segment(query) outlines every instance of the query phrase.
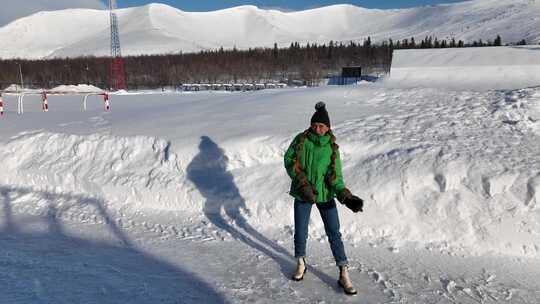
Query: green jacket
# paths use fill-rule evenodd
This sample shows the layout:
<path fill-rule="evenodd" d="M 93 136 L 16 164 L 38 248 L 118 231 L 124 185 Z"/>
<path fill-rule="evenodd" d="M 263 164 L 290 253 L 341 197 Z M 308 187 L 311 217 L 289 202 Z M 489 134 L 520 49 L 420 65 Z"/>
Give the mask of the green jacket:
<path fill-rule="evenodd" d="M 317 203 L 323 203 L 329 201 L 333 198 L 345 188 L 342 175 L 340 154 L 338 149 L 336 159 L 336 178 L 331 185 L 327 185 L 325 176 L 331 173 L 330 167 L 332 151 L 330 134 L 321 136 L 315 133 L 310 131 L 307 136 L 303 144 L 302 153 L 299 160 L 308 180 L 318 193 L 317 198 Z M 304 133 L 300 133 L 295 138 L 287 150 L 284 156 L 284 163 L 288 174 L 292 180 L 290 195 L 299 200 L 303 200 L 297 189 L 298 185 L 296 178 L 296 173 L 294 169 L 294 164 L 296 160 L 296 147 L 298 142 Z"/>

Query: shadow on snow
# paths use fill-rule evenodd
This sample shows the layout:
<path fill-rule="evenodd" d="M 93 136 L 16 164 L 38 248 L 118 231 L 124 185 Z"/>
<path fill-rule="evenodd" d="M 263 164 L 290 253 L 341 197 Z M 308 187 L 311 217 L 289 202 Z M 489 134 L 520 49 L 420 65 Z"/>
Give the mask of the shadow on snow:
<path fill-rule="evenodd" d="M 279 265 L 282 273 L 285 277 L 290 278 L 296 266 L 296 262 L 291 254 L 284 248 L 269 239 L 252 227 L 243 216 L 242 211 L 249 215 L 249 210 L 234 181 L 232 174 L 226 170 L 228 159 L 223 150 L 207 136 L 202 136 L 199 146 L 199 152 L 187 167 L 188 177 L 194 184 L 205 199 L 203 211 L 212 224 L 227 232 L 235 239 L 242 242 L 272 259 Z M 312 267 L 308 266 L 311 273 L 336 290 L 335 279 Z M 222 209 L 230 220 L 229 222 L 221 214 Z"/>
<path fill-rule="evenodd" d="M 129 239 L 108 215 L 104 201 L 79 195 L 60 194 L 18 187 L 0 186 L 0 274 L 0 285 L 2 289 L 0 296 L 0 303 L 194 303 L 221 303 L 228 302 L 208 284 L 204 282 L 194 274 L 157 259 L 134 248 Z M 92 206 L 103 219 L 108 230 L 121 245 L 116 245 L 102 241 L 92 241 L 66 234 L 60 217 L 71 208 L 65 205 L 78 206 Z M 37 215 L 20 214 L 12 211 L 15 204 L 13 199 L 27 199 L 29 195 L 34 207 L 46 202 L 45 211 Z M 43 228 L 35 232 L 37 225 Z"/>

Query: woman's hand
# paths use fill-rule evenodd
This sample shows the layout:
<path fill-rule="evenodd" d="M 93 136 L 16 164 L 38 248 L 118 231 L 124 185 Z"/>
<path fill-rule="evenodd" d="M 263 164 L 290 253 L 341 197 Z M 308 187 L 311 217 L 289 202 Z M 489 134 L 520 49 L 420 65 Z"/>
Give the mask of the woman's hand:
<path fill-rule="evenodd" d="M 345 198 L 344 202 L 343 203 L 350 209 L 355 213 L 360 212 L 358 211 L 363 212 L 363 200 L 360 198 L 356 196 L 352 195 L 351 197 Z"/>
<path fill-rule="evenodd" d="M 303 200 L 307 202 L 314 203 L 316 203 L 317 199 L 317 192 L 307 179 L 307 178 L 304 173 L 300 173 L 297 175 L 298 185 L 298 189 Z"/>
<path fill-rule="evenodd" d="M 349 189 L 345 188 L 337 195 L 338 200 L 343 204 L 344 204 L 355 213 L 360 212 L 358 211 L 363 212 L 363 200 L 360 198 L 352 194 Z"/>

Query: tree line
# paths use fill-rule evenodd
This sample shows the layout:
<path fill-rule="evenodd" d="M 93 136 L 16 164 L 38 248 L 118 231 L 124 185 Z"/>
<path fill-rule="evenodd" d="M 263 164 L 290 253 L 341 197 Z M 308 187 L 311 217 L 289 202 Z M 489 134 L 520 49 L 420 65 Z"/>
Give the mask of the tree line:
<path fill-rule="evenodd" d="M 230 49 L 207 50 L 196 53 L 180 53 L 176 54 L 131 56 L 124 57 L 127 87 L 133 89 L 175 86 L 184 83 L 227 83 L 250 82 L 289 82 L 298 81 L 313 85 L 319 79 L 338 73 L 342 66 L 351 66 L 380 67 L 386 70 L 390 69 L 392 50 L 386 45 L 368 45 L 351 42 L 346 44 L 331 42 L 326 45 L 311 44 L 301 45 L 296 42 L 285 48 L 278 48 L 276 43 L 273 48 L 255 48 L 246 50 Z M 25 85 L 43 88 L 49 88 L 63 84 L 90 84 L 107 89 L 109 81 L 109 59 L 105 57 L 80 57 L 76 58 L 33 60 L 0 60 L 0 84 L 4 86 L 15 83 L 20 83 L 20 69 L 22 72 Z"/>
<path fill-rule="evenodd" d="M 337 42 L 331 41 L 327 44 L 308 43 L 303 45 L 297 42 L 291 43 L 289 47 L 279 48 L 275 43 L 273 48 L 253 48 L 245 50 L 229 49 L 206 50 L 195 53 L 184 53 L 161 55 L 128 56 L 124 58 L 126 75 L 126 83 L 129 89 L 157 88 L 188 83 L 212 83 L 271 82 L 300 83 L 315 86 L 322 78 L 339 75 L 342 67 L 349 66 L 361 66 L 363 73 L 377 72 L 389 73 L 394 49 L 463 47 L 482 46 L 495 46 L 502 45 L 502 40 L 499 35 L 492 41 L 483 42 L 482 40 L 466 43 L 460 41 L 441 39 L 429 36 L 417 43 L 413 38 L 396 41 L 390 40 L 377 44 L 373 44 L 370 37 L 361 42 Z M 80 57 L 78 58 L 61 58 L 37 60 L 0 60 L 0 90 L 14 83 L 19 84 L 21 71 L 25 87 L 50 88 L 65 84 L 90 84 L 102 88 L 108 88 L 109 80 L 109 57 Z"/>
<path fill-rule="evenodd" d="M 414 37 L 407 39 L 399 40 L 394 43 L 390 38 L 389 43 L 395 49 L 413 49 L 417 48 L 421 49 L 428 48 L 453 48 L 472 47 L 495 46 L 502 46 L 502 40 L 500 36 L 497 36 L 493 41 L 489 40 L 485 42 L 481 39 L 466 44 L 463 40 L 456 41 L 455 38 L 448 39 L 438 39 L 437 37 L 427 36 L 422 40 L 420 42 L 416 42 Z"/>
<path fill-rule="evenodd" d="M 427 36 L 419 42 L 416 41 L 414 37 L 404 39 L 395 41 L 395 43 L 391 38 L 387 42 L 392 49 L 402 49 L 445 48 L 479 47 L 503 46 L 502 37 L 498 35 L 494 38 L 496 39 L 484 41 L 481 39 L 466 43 L 462 40 L 456 40 L 455 38 L 447 39 L 439 39 L 436 37 L 431 36 Z M 506 44 L 507 45 L 526 45 L 527 43 L 525 39 L 523 39 L 517 42 Z"/>

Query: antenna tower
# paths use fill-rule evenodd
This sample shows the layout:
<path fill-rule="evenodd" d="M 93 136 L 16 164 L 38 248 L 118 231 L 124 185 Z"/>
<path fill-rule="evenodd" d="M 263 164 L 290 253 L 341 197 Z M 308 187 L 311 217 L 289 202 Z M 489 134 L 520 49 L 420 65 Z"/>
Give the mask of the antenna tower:
<path fill-rule="evenodd" d="M 119 33 L 118 20 L 115 10 L 116 12 L 117 7 L 116 0 L 109 0 L 110 23 L 111 37 L 111 51 L 110 74 L 110 89 L 114 91 L 124 89 L 126 88 L 125 74 L 124 67 L 124 62 L 121 53 L 120 38 Z"/>

